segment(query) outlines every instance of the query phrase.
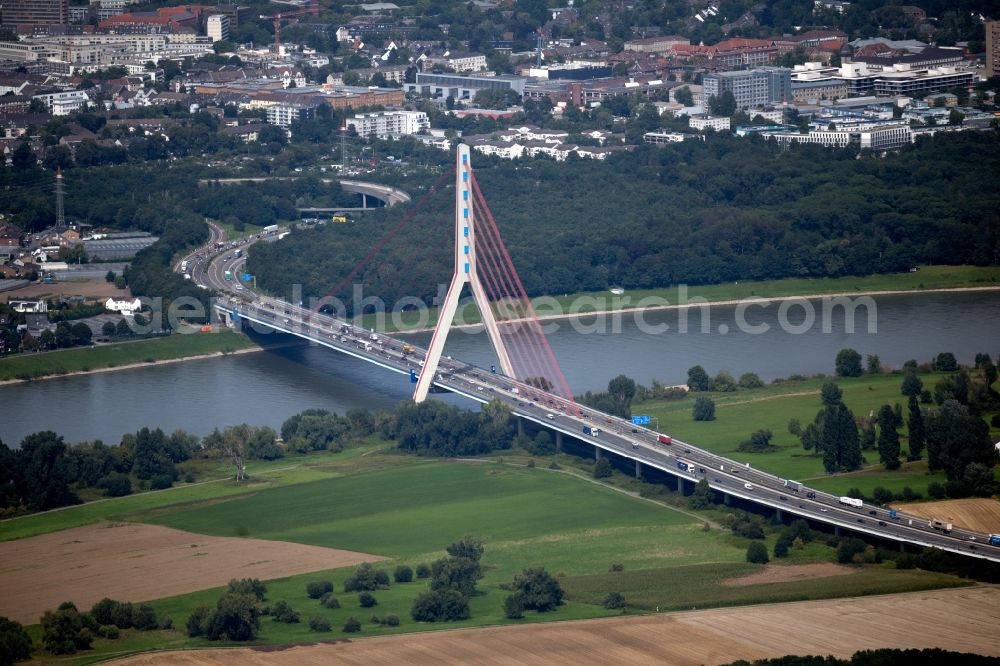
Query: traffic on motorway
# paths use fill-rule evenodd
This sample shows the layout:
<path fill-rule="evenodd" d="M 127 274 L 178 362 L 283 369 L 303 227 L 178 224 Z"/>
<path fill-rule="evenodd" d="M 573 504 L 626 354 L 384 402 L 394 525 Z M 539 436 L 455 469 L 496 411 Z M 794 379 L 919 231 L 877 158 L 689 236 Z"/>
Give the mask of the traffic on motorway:
<path fill-rule="evenodd" d="M 816 521 L 901 542 L 936 547 L 974 557 L 1000 561 L 1000 535 L 985 534 L 826 493 L 750 467 L 676 439 L 551 394 L 511 378 L 447 357 L 441 359 L 434 385 L 484 403 L 496 398 L 509 405 L 516 415 L 598 447 L 661 470 L 693 484 L 703 479 L 715 490 Z M 237 278 L 246 259 L 242 251 L 258 239 L 258 235 L 227 243 L 223 229 L 212 225 L 212 237 L 206 249 L 191 254 L 184 261 L 197 283 L 226 295 L 216 306 L 241 318 L 281 330 L 414 378 L 422 371 L 425 350 L 401 340 L 289 302 L 248 291 Z"/>

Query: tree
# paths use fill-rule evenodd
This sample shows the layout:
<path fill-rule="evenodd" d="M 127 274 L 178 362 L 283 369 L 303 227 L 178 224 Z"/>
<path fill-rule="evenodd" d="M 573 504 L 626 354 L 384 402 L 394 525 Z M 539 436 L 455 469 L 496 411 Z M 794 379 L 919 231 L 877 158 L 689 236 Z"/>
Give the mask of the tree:
<path fill-rule="evenodd" d="M 862 375 L 861 355 L 853 349 L 846 348 L 839 351 L 835 360 L 835 369 L 837 376 L 846 377 L 857 377 Z"/>
<path fill-rule="evenodd" d="M 753 541 L 748 546 L 746 554 L 746 562 L 753 563 L 765 564 L 769 562 L 769 558 L 767 548 L 764 543 L 757 541 Z"/>
<path fill-rule="evenodd" d="M 710 421 L 715 420 L 715 404 L 713 400 L 705 397 L 698 397 L 695 402 L 692 412 L 694 421 Z"/>
<path fill-rule="evenodd" d="M 62 603 L 57 611 L 46 611 L 41 619 L 43 631 L 42 640 L 43 644 L 48 651 L 54 654 L 75 654 L 78 650 L 90 648 L 93 636 L 90 631 L 84 627 L 81 616 L 73 603 Z"/>
<path fill-rule="evenodd" d="M 957 361 L 953 353 L 947 352 L 938 354 L 935 358 L 933 363 L 935 371 L 953 372 L 958 370 L 958 366 Z"/>
<path fill-rule="evenodd" d="M 510 594 L 504 598 L 504 610 L 505 616 L 509 619 L 519 619 L 523 618 L 524 606 L 524 600 L 522 595 L 518 594 Z"/>
<path fill-rule="evenodd" d="M 452 621 L 464 620 L 470 618 L 470 610 L 466 597 L 454 589 L 439 589 L 423 593 L 417 597 L 411 610 L 411 615 L 415 621 L 429 622 Z"/>
<path fill-rule="evenodd" d="M 612 466 L 608 458 L 602 457 L 596 461 L 592 476 L 596 479 L 608 478 L 612 476 L 613 470 Z"/>
<path fill-rule="evenodd" d="M 803 431 L 800 421 L 795 418 L 789 420 L 787 428 L 788 432 L 794 436 L 801 436 Z"/>
<path fill-rule="evenodd" d="M 300 614 L 296 611 L 284 600 L 279 600 L 272 605 L 271 616 L 274 621 L 289 624 L 300 623 Z"/>
<path fill-rule="evenodd" d="M 718 96 L 711 96 L 708 100 L 708 104 L 710 113 L 715 116 L 731 116 L 735 114 L 737 110 L 737 105 L 735 97 L 732 92 L 727 90 Z"/>
<path fill-rule="evenodd" d="M 694 491 L 687 499 L 689 508 L 696 510 L 707 509 L 714 503 L 714 494 L 706 478 L 701 478 L 695 485 Z"/>
<path fill-rule="evenodd" d="M 394 581 L 398 583 L 407 583 L 413 581 L 413 571 L 411 567 L 402 565 L 396 567 L 394 574 Z"/>
<path fill-rule="evenodd" d="M 636 392 L 636 384 L 634 380 L 622 374 L 620 374 L 609 381 L 608 388 L 608 392 L 624 405 L 629 405 L 632 401 Z"/>
<path fill-rule="evenodd" d="M 373 607 L 377 605 L 377 601 L 374 595 L 367 591 L 360 593 L 358 598 L 360 606 L 364 608 L 369 608 Z"/>
<path fill-rule="evenodd" d="M 923 382 L 915 373 L 907 372 L 903 379 L 901 386 L 901 394 L 910 397 L 918 397 L 923 389 Z"/>
<path fill-rule="evenodd" d="M 738 447 L 738 451 L 745 452 L 761 453 L 769 451 L 771 439 L 773 438 L 773 432 L 767 429 L 759 429 L 751 434 L 750 438 L 740 443 Z"/>
<path fill-rule="evenodd" d="M 925 443 L 925 431 L 922 411 L 919 405 L 916 395 L 910 395 L 908 404 L 909 412 L 908 424 L 909 442 L 909 456 L 914 459 L 919 459 L 923 451 Z"/>
<path fill-rule="evenodd" d="M 325 581 L 314 581 L 307 583 L 306 589 L 308 598 L 318 599 L 329 593 L 333 592 L 333 586 L 332 582 L 324 580 Z"/>
<path fill-rule="evenodd" d="M 996 461 L 996 453 L 989 438 L 989 427 L 982 418 L 970 415 L 968 407 L 954 400 L 947 400 L 937 409 L 932 411 L 925 420 L 926 441 L 928 456 L 928 463 L 931 470 L 944 470 L 948 480 L 959 480 L 970 463 L 980 463 L 992 467 Z"/>
<path fill-rule="evenodd" d="M 673 90 L 674 101 L 681 104 L 686 107 L 694 106 L 694 102 L 693 95 L 688 86 L 682 86 Z"/>
<path fill-rule="evenodd" d="M 702 366 L 696 365 L 688 370 L 688 379 L 687 383 L 689 391 L 706 391 L 710 390 L 711 384 L 710 378 Z"/>
<path fill-rule="evenodd" d="M 116 335 L 119 337 L 126 337 L 131 336 L 133 332 L 127 321 L 125 319 L 121 319 L 116 326 Z"/>
<path fill-rule="evenodd" d="M 741 375 L 738 383 L 741 388 L 752 389 L 760 388 L 764 386 L 764 381 L 755 373 L 749 372 Z"/>
<path fill-rule="evenodd" d="M 62 437 L 51 431 L 44 431 L 29 435 L 22 440 L 20 448 L 16 455 L 16 468 L 15 485 L 22 501 L 32 510 L 41 510 L 79 503 L 79 499 L 69 489 L 69 473 L 66 453 L 67 449 Z"/>
<path fill-rule="evenodd" d="M 900 443 L 897 428 L 898 423 L 896 415 L 892 407 L 886 404 L 879 409 L 877 417 L 878 429 L 878 446 L 880 462 L 882 462 L 887 470 L 894 470 L 900 468 Z"/>
<path fill-rule="evenodd" d="M 102 335 L 109 338 L 114 336 L 116 332 L 116 325 L 110 321 L 106 321 L 102 327 Z"/>
<path fill-rule="evenodd" d="M 207 618 L 205 636 L 211 640 L 249 641 L 256 637 L 260 624 L 260 606 L 257 597 L 253 595 L 228 592 L 218 599 L 215 611 Z"/>
<path fill-rule="evenodd" d="M 8 618 L 0 616 L 0 666 L 9 666 L 17 661 L 25 660 L 31 658 L 32 640 L 21 624 Z"/>
<path fill-rule="evenodd" d="M 548 612 L 563 604 L 564 593 L 557 579 L 547 572 L 543 567 L 525 568 L 520 574 L 515 575 L 514 579 L 509 588 L 514 595 L 520 595 L 523 608 L 527 610 L 535 610 L 539 612 Z"/>
<path fill-rule="evenodd" d="M 110 283 L 114 283 L 116 276 L 115 272 L 112 270 L 110 270 L 106 273 L 105 278 L 106 282 Z"/>
<path fill-rule="evenodd" d="M 465 558 L 477 562 L 481 559 L 485 549 L 482 541 L 470 535 L 465 535 L 461 540 L 450 545 L 446 548 L 446 552 L 453 557 L 460 558 Z"/>
<path fill-rule="evenodd" d="M 605 597 L 602 603 L 602 607 L 609 609 L 625 609 L 627 605 L 625 597 L 622 593 L 614 591 L 608 593 Z"/>
<path fill-rule="evenodd" d="M 450 557 L 437 560 L 432 565 L 431 590 L 454 589 L 465 597 L 472 596 L 476 590 L 476 583 L 483 575 L 481 565 L 476 561 L 462 557 Z"/>
<path fill-rule="evenodd" d="M 821 388 L 821 399 L 824 407 L 830 407 L 835 406 L 842 401 L 842 392 L 836 384 L 832 382 L 826 382 Z"/>
<path fill-rule="evenodd" d="M 868 374 L 881 374 L 881 363 L 878 355 L 870 354 L 866 356 L 866 368 Z"/>

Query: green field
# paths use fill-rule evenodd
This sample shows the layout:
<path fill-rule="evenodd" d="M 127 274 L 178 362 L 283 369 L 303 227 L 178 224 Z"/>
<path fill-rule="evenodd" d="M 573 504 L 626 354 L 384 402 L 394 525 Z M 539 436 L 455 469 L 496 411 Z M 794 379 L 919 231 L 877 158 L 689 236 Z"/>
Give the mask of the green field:
<path fill-rule="evenodd" d="M 168 337 L 81 348 L 12 356 L 0 359 L 0 380 L 36 378 L 51 375 L 118 367 L 131 364 L 153 362 L 216 353 L 226 353 L 256 347 L 249 339 L 228 329 L 221 329 L 209 334 L 176 334 Z"/>
<path fill-rule="evenodd" d="M 537 314 L 541 316 L 579 312 L 628 309 L 662 303 L 664 298 L 671 305 L 698 299 L 714 302 L 730 301 L 752 297 L 768 298 L 862 292 L 901 291 L 917 291 L 935 289 L 980 287 L 1000 288 L 1000 268 L 971 266 L 923 266 L 916 272 L 885 274 L 856 277 L 802 279 L 804 278 L 687 286 L 683 295 L 677 286 L 650 290 L 630 290 L 618 297 L 607 291 L 584 292 L 535 300 Z M 476 323 L 480 321 L 477 308 L 463 308 L 465 323 Z M 416 326 L 417 313 L 399 318 L 403 330 Z M 439 312 L 433 308 L 428 311 L 429 319 L 425 326 L 434 326 Z M 375 325 L 373 317 L 365 317 L 362 322 L 367 326 Z M 390 330 L 394 328 L 389 320 L 386 327 Z M 652 304 L 648 299 L 659 299 Z"/>
<path fill-rule="evenodd" d="M 821 408 L 820 388 L 826 381 L 835 381 L 842 390 L 845 402 L 857 417 L 869 416 L 884 404 L 901 403 L 906 418 L 906 397 L 900 394 L 901 374 L 884 374 L 854 378 L 820 378 L 774 384 L 759 389 L 720 393 L 691 394 L 678 401 L 648 401 L 632 409 L 659 418 L 659 429 L 683 440 L 785 478 L 795 479 L 824 490 L 841 493 L 855 486 L 870 496 L 873 488 L 880 485 L 898 492 L 907 485 L 924 494 L 929 483 L 946 481 L 943 473 L 928 473 L 925 462 L 905 463 L 899 471 L 887 472 L 879 462 L 877 450 L 864 450 L 866 464 L 863 471 L 828 476 L 823 469 L 821 457 L 803 449 L 797 437 L 787 431 L 789 420 L 796 417 L 805 427 Z M 737 450 L 740 443 L 757 429 L 769 429 L 775 434 L 772 443 L 777 449 L 768 453 L 744 453 Z M 691 412 L 695 399 L 703 394 L 716 402 L 716 420 L 704 422 L 693 421 Z M 946 373 L 930 373 L 919 375 L 928 389 Z M 905 425 L 900 431 L 902 448 L 907 449 Z"/>

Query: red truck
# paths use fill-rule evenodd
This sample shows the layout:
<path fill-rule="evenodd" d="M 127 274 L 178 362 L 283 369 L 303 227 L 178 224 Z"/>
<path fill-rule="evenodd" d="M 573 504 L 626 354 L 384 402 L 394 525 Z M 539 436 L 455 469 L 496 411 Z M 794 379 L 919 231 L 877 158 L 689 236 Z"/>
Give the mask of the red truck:
<path fill-rule="evenodd" d="M 663 444 L 668 445 L 672 444 L 672 437 L 662 434 L 658 434 L 658 442 Z"/>

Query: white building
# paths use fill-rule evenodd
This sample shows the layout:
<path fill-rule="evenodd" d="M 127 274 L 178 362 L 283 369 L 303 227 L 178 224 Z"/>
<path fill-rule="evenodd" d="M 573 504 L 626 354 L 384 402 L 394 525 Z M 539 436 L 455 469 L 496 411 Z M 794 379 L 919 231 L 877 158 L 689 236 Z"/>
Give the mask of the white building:
<path fill-rule="evenodd" d="M 905 124 L 890 126 L 867 129 L 860 132 L 860 147 L 875 150 L 886 150 L 895 149 L 912 143 L 914 138 L 913 130 Z"/>
<path fill-rule="evenodd" d="M 37 94 L 32 98 L 42 101 L 54 116 L 65 116 L 84 108 L 88 105 L 89 97 L 85 91 L 76 90 Z"/>
<path fill-rule="evenodd" d="M 207 19 L 206 30 L 207 35 L 215 42 L 226 40 L 229 38 L 230 30 L 229 16 L 218 14 L 216 15 L 210 15 Z"/>
<path fill-rule="evenodd" d="M 24 299 L 11 299 L 8 304 L 15 311 L 21 313 L 43 313 L 47 312 L 47 302 L 43 299 L 32 300 Z"/>
<path fill-rule="evenodd" d="M 433 64 L 440 64 L 451 68 L 458 72 L 477 72 L 486 70 L 487 66 L 486 56 L 484 54 L 471 52 L 456 52 L 454 53 L 446 52 L 443 56 L 430 58 L 429 61 Z"/>
<path fill-rule="evenodd" d="M 142 306 L 140 301 L 137 297 L 131 300 L 116 300 L 110 297 L 105 304 L 105 309 L 111 311 L 118 312 L 126 316 L 132 316 L 136 313 L 141 311 Z"/>
<path fill-rule="evenodd" d="M 731 125 L 729 117 L 695 116 L 689 117 L 689 127 L 698 130 L 702 130 L 710 128 L 717 131 L 729 130 Z"/>
<path fill-rule="evenodd" d="M 409 111 L 383 111 L 355 115 L 352 119 L 347 120 L 348 126 L 353 127 L 358 135 L 364 137 L 376 137 L 383 139 L 394 136 L 401 136 L 417 134 L 430 128 L 429 119 L 425 112 Z"/>

